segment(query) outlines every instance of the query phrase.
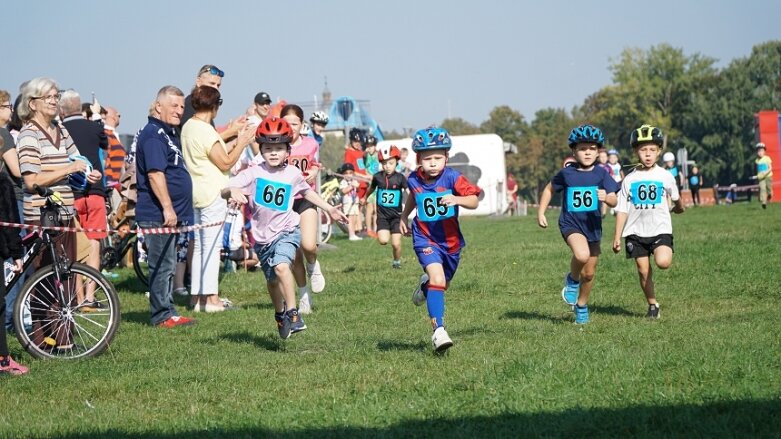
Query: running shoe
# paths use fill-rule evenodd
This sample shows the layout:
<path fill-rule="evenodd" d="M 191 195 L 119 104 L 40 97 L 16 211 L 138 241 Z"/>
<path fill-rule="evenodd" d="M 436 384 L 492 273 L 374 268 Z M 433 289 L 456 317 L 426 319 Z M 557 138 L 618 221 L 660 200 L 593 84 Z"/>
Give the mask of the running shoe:
<path fill-rule="evenodd" d="M 187 326 L 195 324 L 197 320 L 182 316 L 171 316 L 166 320 L 156 325 L 162 328 L 173 328 L 179 326 Z"/>
<path fill-rule="evenodd" d="M 575 311 L 575 324 L 584 324 L 589 323 L 589 313 L 588 306 L 583 306 L 575 305 L 574 309 Z"/>
<path fill-rule="evenodd" d="M 392 268 L 395 269 L 401 269 L 401 265 L 400 261 L 393 261 L 392 264 Z"/>
<path fill-rule="evenodd" d="M 285 313 L 281 316 L 275 315 L 275 319 L 279 333 L 279 334 L 282 339 L 286 339 L 290 337 L 291 331 L 291 323 L 287 313 Z"/>
<path fill-rule="evenodd" d="M 308 328 L 305 324 L 301 315 L 296 309 L 291 309 L 286 314 L 290 322 L 290 330 L 291 334 L 303 331 Z"/>
<path fill-rule="evenodd" d="M 320 264 L 317 260 L 311 273 L 308 273 L 312 292 L 319 293 L 323 291 L 325 287 L 325 279 L 321 271 Z"/>
<path fill-rule="evenodd" d="M 432 336 L 432 341 L 435 353 L 442 353 L 454 345 L 448 334 L 443 326 L 439 326 L 434 332 Z"/>
<path fill-rule="evenodd" d="M 660 317 L 660 308 L 658 303 L 654 304 L 650 304 L 647 312 L 646 317 L 652 319 L 659 319 Z"/>
<path fill-rule="evenodd" d="M 420 278 L 419 284 L 415 290 L 412 295 L 412 303 L 416 306 L 420 306 L 426 302 L 426 298 L 425 294 L 423 290 L 426 284 L 429 280 L 428 274 L 423 273 Z"/>
<path fill-rule="evenodd" d="M 576 304 L 578 298 L 579 292 L 580 282 L 575 281 L 571 278 L 570 274 L 566 274 L 564 282 L 564 287 L 561 292 L 562 298 L 566 304 L 573 306 Z"/>
<path fill-rule="evenodd" d="M 298 308 L 298 312 L 301 314 L 311 314 L 312 311 L 310 297 L 308 291 L 299 299 Z"/>

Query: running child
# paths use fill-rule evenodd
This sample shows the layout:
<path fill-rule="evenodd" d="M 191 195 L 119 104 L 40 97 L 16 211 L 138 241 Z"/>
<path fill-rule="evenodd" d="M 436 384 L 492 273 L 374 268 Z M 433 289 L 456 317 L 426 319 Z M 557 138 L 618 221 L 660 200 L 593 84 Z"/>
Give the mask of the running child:
<path fill-rule="evenodd" d="M 668 269 L 672 263 L 673 249 L 673 238 L 668 195 L 674 204 L 673 212 L 682 213 L 684 209 L 675 180 L 671 173 L 656 164 L 664 144 L 664 137 L 660 129 L 649 125 L 643 125 L 631 133 L 630 143 L 640 162 L 636 169 L 627 175 L 623 181 L 618 199 L 616 225 L 612 249 L 617 254 L 621 249 L 621 236 L 625 239 L 627 258 L 635 259 L 641 287 L 646 297 L 648 305 L 647 318 L 658 319 L 660 315 L 659 305 L 656 298 L 649 255 L 653 255 L 656 266 L 661 269 Z"/>
<path fill-rule="evenodd" d="M 401 243 L 400 220 L 402 208 L 402 191 L 407 188 L 407 180 L 404 175 L 397 171 L 397 164 L 401 156 L 399 149 L 394 144 L 379 151 L 378 157 L 382 167 L 382 171 L 375 173 L 366 195 L 361 200 L 362 205 L 367 202 L 367 198 L 371 197 L 376 189 L 377 219 L 377 234 L 380 245 L 385 245 L 391 240 L 393 257 L 392 268 L 401 269 Z"/>
<path fill-rule="evenodd" d="M 445 330 L 443 319 L 445 310 L 445 293 L 459 265 L 461 250 L 465 245 L 458 221 L 459 208 L 476 209 L 481 188 L 469 182 L 460 172 L 446 166 L 452 141 L 446 129 L 432 127 L 417 131 L 412 141 L 412 150 L 417 153 L 418 170 L 409 176 L 408 183 L 410 195 L 402 213 L 399 225 L 402 234 L 413 233 L 413 248 L 424 271 L 417 289 L 413 292 L 412 300 L 416 307 L 426 303 L 433 330 L 432 341 L 435 352 L 442 353 L 454 344 Z M 417 214 L 409 230 L 408 217 L 417 207 Z"/>
<path fill-rule="evenodd" d="M 674 178 L 677 188 L 680 190 L 682 186 L 682 176 L 679 171 L 678 167 L 675 164 L 675 155 L 669 151 L 663 154 L 664 169 L 666 169 Z"/>
<path fill-rule="evenodd" d="M 599 148 L 604 144 L 604 135 L 599 128 L 585 124 L 572 129 L 568 140 L 577 165 L 565 167 L 558 172 L 542 192 L 538 214 L 538 225 L 546 229 L 548 225 L 545 213 L 554 192 L 563 192 L 563 203 L 558 223 L 561 234 L 573 253 L 570 264 L 570 272 L 565 277 L 561 295 L 566 304 L 574 306 L 576 324 L 584 324 L 589 322 L 588 300 L 593 284 L 599 256 L 601 252 L 600 243 L 602 236 L 602 217 L 600 213 L 600 201 L 614 208 L 616 204 L 616 193 L 620 188 L 604 168 L 595 166 Z"/>
<path fill-rule="evenodd" d="M 264 162 L 244 170 L 229 180 L 228 187 L 222 190 L 222 197 L 239 204 L 248 204 L 252 213 L 250 221 L 256 252 L 261 262 L 261 266 L 267 281 L 267 287 L 275 309 L 275 318 L 280 337 L 286 339 L 293 333 L 305 330 L 306 326 L 296 306 L 296 285 L 292 269 L 301 240 L 298 214 L 294 211 L 293 202 L 295 195 L 301 194 L 303 198 L 327 212 L 334 220 L 345 221 L 344 215 L 335 207 L 329 205 L 308 185 L 299 169 L 285 164 L 290 152 L 293 133 L 288 121 L 274 116 L 264 119 L 256 130 L 256 137 Z"/>
<path fill-rule="evenodd" d="M 358 197 L 358 192 L 360 188 L 360 184 L 359 180 L 355 178 L 355 171 L 352 163 L 345 163 L 340 167 L 339 172 L 343 177 L 339 184 L 339 189 L 342 195 L 342 210 L 348 219 L 348 239 L 351 241 L 359 241 L 363 239 L 357 234 L 361 230 L 360 213 L 360 201 Z"/>

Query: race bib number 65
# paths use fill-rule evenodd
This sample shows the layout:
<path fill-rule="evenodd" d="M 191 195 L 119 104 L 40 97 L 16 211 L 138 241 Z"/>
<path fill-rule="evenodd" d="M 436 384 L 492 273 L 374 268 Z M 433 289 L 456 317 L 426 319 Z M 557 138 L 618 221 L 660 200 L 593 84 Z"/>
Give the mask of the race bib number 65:
<path fill-rule="evenodd" d="M 255 203 L 260 206 L 279 211 L 285 211 L 289 210 L 292 187 L 290 184 L 283 183 L 267 180 L 259 177 L 256 181 Z"/>
<path fill-rule="evenodd" d="M 428 192 L 416 194 L 417 214 L 420 221 L 427 222 L 437 221 L 455 216 L 455 207 L 446 205 L 442 200 L 444 196 L 452 194 L 452 191 L 446 191 L 442 192 Z"/>
<path fill-rule="evenodd" d="M 567 208 L 568 212 L 585 212 L 596 211 L 599 205 L 598 194 L 598 186 L 591 186 L 589 187 L 571 187 L 567 188 L 567 194 L 566 198 Z"/>

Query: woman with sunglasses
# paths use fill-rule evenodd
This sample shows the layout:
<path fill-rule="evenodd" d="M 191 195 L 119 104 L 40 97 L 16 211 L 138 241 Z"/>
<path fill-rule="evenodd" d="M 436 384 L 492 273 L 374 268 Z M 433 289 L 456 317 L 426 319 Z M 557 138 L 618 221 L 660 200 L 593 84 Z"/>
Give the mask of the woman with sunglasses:
<path fill-rule="evenodd" d="M 227 212 L 226 201 L 220 197 L 221 190 L 228 184 L 228 172 L 239 159 L 245 146 L 254 139 L 253 127 L 245 123 L 238 133 L 238 138 L 227 144 L 212 125 L 222 102 L 219 91 L 215 88 L 207 85 L 202 85 L 194 88 L 191 94 L 195 115 L 184 124 L 181 135 L 183 155 L 193 183 L 194 224 L 206 224 L 225 220 Z M 227 300 L 221 300 L 218 294 L 220 255 L 223 238 L 223 227 L 208 227 L 196 231 L 191 268 L 191 306 L 195 312 L 220 312 L 230 308 L 232 304 Z"/>

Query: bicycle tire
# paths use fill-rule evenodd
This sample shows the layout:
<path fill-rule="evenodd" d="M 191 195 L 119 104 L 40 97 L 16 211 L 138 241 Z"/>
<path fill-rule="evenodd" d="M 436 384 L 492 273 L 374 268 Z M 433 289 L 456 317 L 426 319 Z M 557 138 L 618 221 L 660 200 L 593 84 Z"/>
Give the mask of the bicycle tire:
<path fill-rule="evenodd" d="M 111 282 L 93 268 L 81 263 L 73 263 L 70 267 L 68 276 L 57 278 L 53 264 L 43 267 L 25 282 L 14 304 L 14 324 L 17 338 L 22 346 L 31 356 L 41 359 L 72 360 L 97 356 L 106 350 L 115 336 L 120 324 L 120 305 L 118 296 Z M 101 306 L 77 304 L 76 287 L 84 289 L 88 281 L 96 283 L 95 299 Z M 57 285 L 62 285 L 62 293 L 68 304 L 64 305 L 57 290 Z M 80 287 L 78 279 L 79 275 L 81 279 Z"/>
<path fill-rule="evenodd" d="M 137 277 L 145 286 L 149 286 L 149 269 L 148 262 L 141 260 L 141 254 L 138 247 L 139 242 L 137 240 L 132 243 L 132 247 L 133 267 Z"/>

